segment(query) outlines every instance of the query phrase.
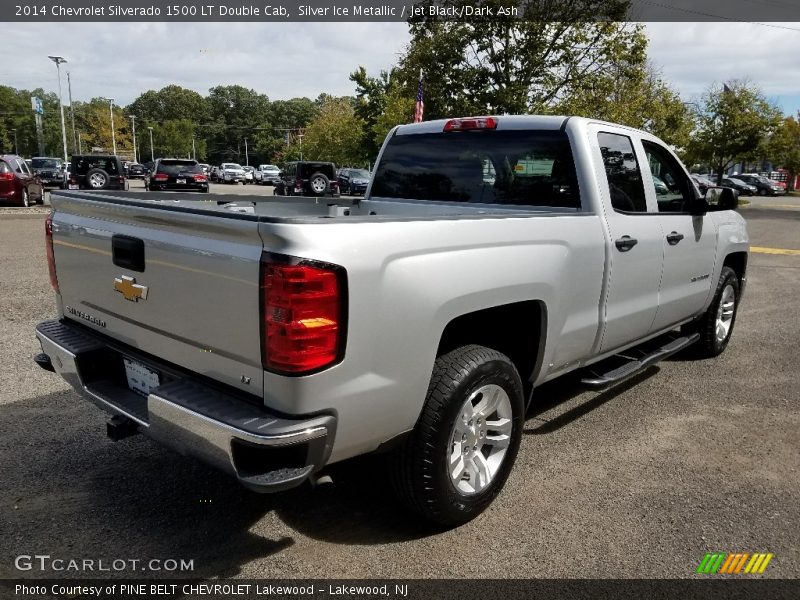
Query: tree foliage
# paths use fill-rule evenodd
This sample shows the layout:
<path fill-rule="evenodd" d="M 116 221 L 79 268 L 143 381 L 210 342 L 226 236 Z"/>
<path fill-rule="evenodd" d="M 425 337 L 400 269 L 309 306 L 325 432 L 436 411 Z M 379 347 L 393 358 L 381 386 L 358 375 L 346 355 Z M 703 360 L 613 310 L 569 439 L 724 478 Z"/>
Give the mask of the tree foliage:
<path fill-rule="evenodd" d="M 304 159 L 332 161 L 341 166 L 359 166 L 367 163 L 368 157 L 362 142 L 363 121 L 356 115 L 351 102 L 347 99 L 341 98 L 329 98 L 324 100 L 317 116 L 306 129 L 302 143 Z"/>
<path fill-rule="evenodd" d="M 789 180 L 789 185 L 793 185 L 794 181 L 800 170 L 800 123 L 793 117 L 788 117 L 781 122 L 768 142 L 767 147 L 769 154 L 773 161 L 788 171 L 790 175 Z M 800 113 L 798 113 L 798 119 L 800 119 Z"/>
<path fill-rule="evenodd" d="M 409 20 L 411 40 L 407 53 L 401 58 L 397 75 L 405 92 L 413 98 L 421 69 L 425 80 L 426 118 L 432 119 L 455 115 L 512 113 L 521 114 L 545 112 L 582 88 L 588 79 L 604 76 L 610 69 L 624 62 L 633 66 L 645 63 L 640 26 L 621 23 L 628 3 L 624 0 L 575 0 L 571 2 L 556 0 L 527 0 L 521 3 L 526 18 L 501 16 L 491 19 L 448 21 L 440 17 L 426 16 Z M 517 0 L 487 0 L 481 4 L 496 9 L 519 5 Z M 459 8 L 474 4 L 467 0 L 445 0 L 442 4 Z"/>
<path fill-rule="evenodd" d="M 762 139 L 772 133 L 780 123 L 780 111 L 769 103 L 758 88 L 746 82 L 737 81 L 722 85 L 713 84 L 707 89 L 696 109 L 696 129 L 687 147 L 687 162 L 708 164 L 715 174 L 719 184 L 726 169 L 737 162 L 756 158 Z"/>

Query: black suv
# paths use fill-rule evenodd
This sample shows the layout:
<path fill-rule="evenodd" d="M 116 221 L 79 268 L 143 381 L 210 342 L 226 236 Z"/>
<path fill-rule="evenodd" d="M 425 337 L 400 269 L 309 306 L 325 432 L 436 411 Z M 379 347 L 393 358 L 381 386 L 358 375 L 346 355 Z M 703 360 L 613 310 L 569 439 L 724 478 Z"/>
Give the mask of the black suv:
<path fill-rule="evenodd" d="M 203 169 L 197 161 L 189 159 L 156 159 L 151 172 L 145 177 L 145 188 L 151 191 L 168 190 L 193 190 L 205 193 L 209 191 L 208 179 Z"/>
<path fill-rule="evenodd" d="M 41 181 L 44 186 L 53 186 L 62 187 L 64 183 L 65 172 L 63 160 L 59 158 L 47 157 L 34 157 L 31 162 L 30 167 L 34 174 L 39 176 Z"/>
<path fill-rule="evenodd" d="M 328 162 L 304 161 L 289 162 L 280 174 L 280 183 L 276 186 L 275 193 L 279 195 L 300 195 L 323 196 L 328 195 L 339 196 L 339 188 L 336 176 L 336 168 L 334 163 Z"/>
<path fill-rule="evenodd" d="M 122 163 L 116 155 L 94 154 L 90 155 L 72 155 L 69 177 L 66 183 L 66 189 L 115 190 L 127 190 L 128 186 Z"/>

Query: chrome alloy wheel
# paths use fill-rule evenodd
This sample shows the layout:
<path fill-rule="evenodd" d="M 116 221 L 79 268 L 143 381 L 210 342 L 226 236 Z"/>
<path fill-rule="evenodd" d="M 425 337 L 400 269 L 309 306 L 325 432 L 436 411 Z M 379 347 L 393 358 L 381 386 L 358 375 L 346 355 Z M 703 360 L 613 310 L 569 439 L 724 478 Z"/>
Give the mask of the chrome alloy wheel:
<path fill-rule="evenodd" d="M 464 495 L 479 493 L 490 484 L 504 461 L 511 438 L 513 424 L 511 401 L 504 388 L 494 384 L 489 384 L 478 389 L 465 401 L 460 410 L 450 436 L 448 468 L 453 486 Z"/>
<path fill-rule="evenodd" d="M 91 188 L 102 188 L 106 182 L 106 177 L 99 173 L 95 173 L 90 176 L 89 181 Z"/>
<path fill-rule="evenodd" d="M 730 331 L 733 319 L 735 308 L 735 301 L 736 301 L 734 288 L 731 284 L 727 284 L 722 291 L 717 311 L 716 322 L 716 339 L 720 342 L 724 342 Z"/>

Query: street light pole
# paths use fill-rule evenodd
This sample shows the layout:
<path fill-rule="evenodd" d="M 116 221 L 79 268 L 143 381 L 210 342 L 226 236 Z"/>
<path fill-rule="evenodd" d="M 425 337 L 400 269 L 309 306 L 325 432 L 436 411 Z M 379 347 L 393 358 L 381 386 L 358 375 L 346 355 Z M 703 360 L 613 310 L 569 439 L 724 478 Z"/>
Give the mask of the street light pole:
<path fill-rule="evenodd" d="M 133 151 L 134 153 L 134 162 L 138 162 L 137 157 L 136 135 L 135 128 L 135 122 L 136 116 L 132 114 L 130 117 L 132 124 Z"/>
<path fill-rule="evenodd" d="M 153 127 L 148 127 L 150 140 L 151 154 L 151 162 L 154 162 L 153 138 Z"/>
<path fill-rule="evenodd" d="M 192 136 L 192 156 L 193 160 L 196 160 L 196 153 L 195 142 L 195 138 L 196 137 Z"/>
<path fill-rule="evenodd" d="M 57 66 L 59 90 L 59 98 L 61 122 L 62 138 L 63 144 L 64 162 L 68 163 L 68 158 L 66 134 L 64 114 L 62 94 L 60 74 L 60 64 L 66 63 L 68 61 L 60 56 L 48 56 L 48 58 L 54 62 Z"/>
<path fill-rule="evenodd" d="M 249 166 L 249 154 L 248 149 L 247 138 L 244 138 L 245 149 L 246 157 L 246 166 Z"/>
<path fill-rule="evenodd" d="M 67 72 L 68 86 L 68 95 L 70 103 L 70 112 L 72 132 L 73 142 L 73 151 L 78 148 L 77 137 L 76 133 L 75 124 L 73 102 L 71 92 L 71 85 L 70 72 Z"/>
<path fill-rule="evenodd" d="M 114 98 L 107 97 L 102 99 L 109 101 L 110 111 L 110 116 L 112 137 L 113 153 L 115 156 L 117 153 L 115 135 L 114 119 L 113 110 Z"/>
<path fill-rule="evenodd" d="M 13 132 L 14 136 L 14 155 L 18 154 L 17 132 L 17 131 L 16 127 L 11 130 Z"/>

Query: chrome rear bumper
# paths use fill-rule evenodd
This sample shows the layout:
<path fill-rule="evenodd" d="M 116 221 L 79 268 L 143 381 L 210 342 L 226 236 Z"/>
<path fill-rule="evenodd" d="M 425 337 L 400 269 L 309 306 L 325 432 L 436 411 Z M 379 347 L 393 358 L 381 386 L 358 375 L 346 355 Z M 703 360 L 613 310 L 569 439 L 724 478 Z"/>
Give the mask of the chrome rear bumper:
<path fill-rule="evenodd" d="M 81 395 L 111 414 L 124 416 L 135 422 L 142 433 L 184 454 L 196 457 L 234 476 L 245 486 L 258 492 L 274 492 L 298 486 L 327 462 L 332 447 L 336 420 L 331 414 L 297 418 L 273 413 L 232 393 L 210 385 L 199 377 L 187 374 L 110 340 L 82 326 L 65 321 L 47 321 L 37 325 L 36 334 L 54 371 L 60 375 Z M 130 390 L 124 377 L 123 356 L 136 360 L 161 374 L 163 382 L 146 397 Z"/>

